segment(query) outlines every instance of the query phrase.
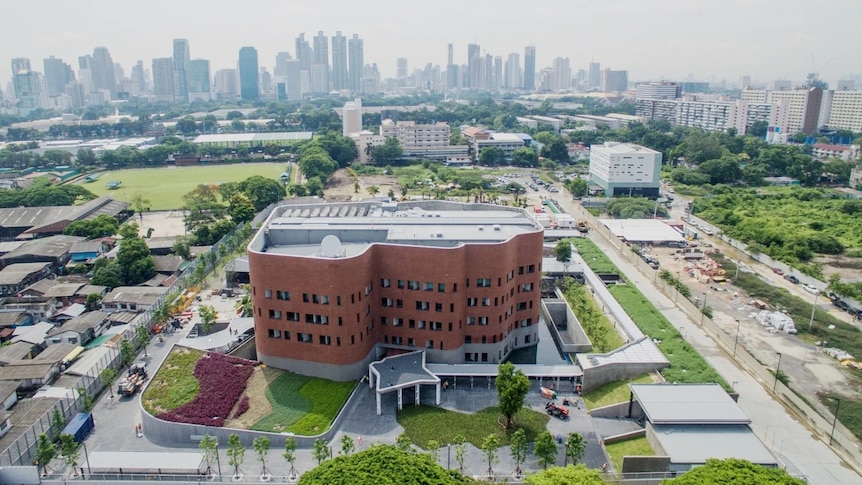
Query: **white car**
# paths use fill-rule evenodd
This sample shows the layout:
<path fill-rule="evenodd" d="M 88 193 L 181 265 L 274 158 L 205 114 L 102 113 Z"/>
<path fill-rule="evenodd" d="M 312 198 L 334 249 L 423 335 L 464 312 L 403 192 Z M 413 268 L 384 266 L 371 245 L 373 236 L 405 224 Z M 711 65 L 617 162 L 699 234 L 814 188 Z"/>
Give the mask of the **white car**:
<path fill-rule="evenodd" d="M 816 295 L 820 293 L 820 292 L 817 288 L 812 285 L 808 284 L 803 285 L 803 287 L 808 292 Z"/>

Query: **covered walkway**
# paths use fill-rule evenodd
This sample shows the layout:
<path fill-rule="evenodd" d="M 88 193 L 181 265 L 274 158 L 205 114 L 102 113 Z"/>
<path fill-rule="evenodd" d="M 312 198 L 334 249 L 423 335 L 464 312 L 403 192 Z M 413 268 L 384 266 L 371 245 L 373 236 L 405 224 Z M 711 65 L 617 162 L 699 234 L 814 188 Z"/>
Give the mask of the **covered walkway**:
<path fill-rule="evenodd" d="M 426 367 L 424 350 L 409 353 L 387 357 L 379 361 L 369 364 L 369 387 L 376 390 L 376 404 L 378 416 L 382 414 L 381 403 L 382 394 L 397 391 L 397 406 L 400 411 L 403 407 L 403 390 L 411 387 L 415 389 L 415 404 L 420 405 L 420 385 L 434 385 L 436 389 L 435 405 L 440 405 L 441 380 Z"/>

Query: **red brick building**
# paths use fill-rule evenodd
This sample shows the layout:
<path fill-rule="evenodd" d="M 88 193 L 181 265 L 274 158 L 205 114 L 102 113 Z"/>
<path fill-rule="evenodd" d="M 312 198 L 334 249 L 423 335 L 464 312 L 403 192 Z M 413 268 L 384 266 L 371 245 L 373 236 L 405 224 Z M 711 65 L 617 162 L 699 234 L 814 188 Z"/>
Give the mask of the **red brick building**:
<path fill-rule="evenodd" d="M 368 362 L 405 351 L 425 349 L 429 363 L 500 362 L 514 349 L 537 344 L 543 229 L 525 210 L 488 205 L 430 201 L 393 204 L 369 201 L 354 203 L 295 204 L 277 208 L 251 242 L 248 252 L 258 358 L 269 366 L 336 380 L 355 380 L 366 373 Z"/>

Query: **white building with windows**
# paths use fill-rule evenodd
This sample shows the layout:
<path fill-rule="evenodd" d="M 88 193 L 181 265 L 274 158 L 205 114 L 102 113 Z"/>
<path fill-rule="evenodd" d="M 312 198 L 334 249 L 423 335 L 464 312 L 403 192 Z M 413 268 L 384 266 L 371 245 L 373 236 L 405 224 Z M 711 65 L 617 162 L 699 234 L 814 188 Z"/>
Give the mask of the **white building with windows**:
<path fill-rule="evenodd" d="M 403 150 L 412 151 L 440 147 L 444 147 L 450 145 L 450 128 L 448 124 L 443 122 L 439 122 L 431 124 L 418 124 L 413 121 L 404 121 L 394 122 L 390 119 L 384 119 L 379 128 L 379 134 L 384 137 L 390 138 L 392 137 L 397 138 Z"/>
<path fill-rule="evenodd" d="M 606 196 L 637 195 L 650 197 L 659 195 L 660 175 L 663 153 L 637 145 L 614 142 L 606 142 L 601 145 L 592 145 L 590 149 L 590 163 L 589 168 L 591 185 L 598 185 L 603 189 Z"/>

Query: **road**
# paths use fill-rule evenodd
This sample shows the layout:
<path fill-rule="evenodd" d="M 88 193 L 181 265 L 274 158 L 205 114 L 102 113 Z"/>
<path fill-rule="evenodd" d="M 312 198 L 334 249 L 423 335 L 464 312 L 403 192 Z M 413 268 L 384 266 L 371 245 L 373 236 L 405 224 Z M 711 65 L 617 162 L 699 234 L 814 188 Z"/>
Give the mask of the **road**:
<path fill-rule="evenodd" d="M 805 477 L 811 483 L 824 485 L 862 483 L 862 477 L 847 467 L 831 449 L 814 437 L 810 431 L 786 411 L 758 381 L 738 367 L 736 363 L 705 334 L 703 330 L 670 300 L 654 286 L 651 279 L 644 276 L 607 241 L 600 237 L 593 237 L 594 241 L 623 272 L 630 277 L 643 293 L 669 321 L 681 328 L 682 333 L 727 382 L 731 383 L 736 391 L 740 393 L 739 405 L 752 420 L 752 428 L 761 440 L 776 456 L 791 474 Z M 564 194 L 542 194 L 553 195 L 565 210 L 576 217 L 584 215 L 583 210 L 577 202 L 571 200 Z"/>

